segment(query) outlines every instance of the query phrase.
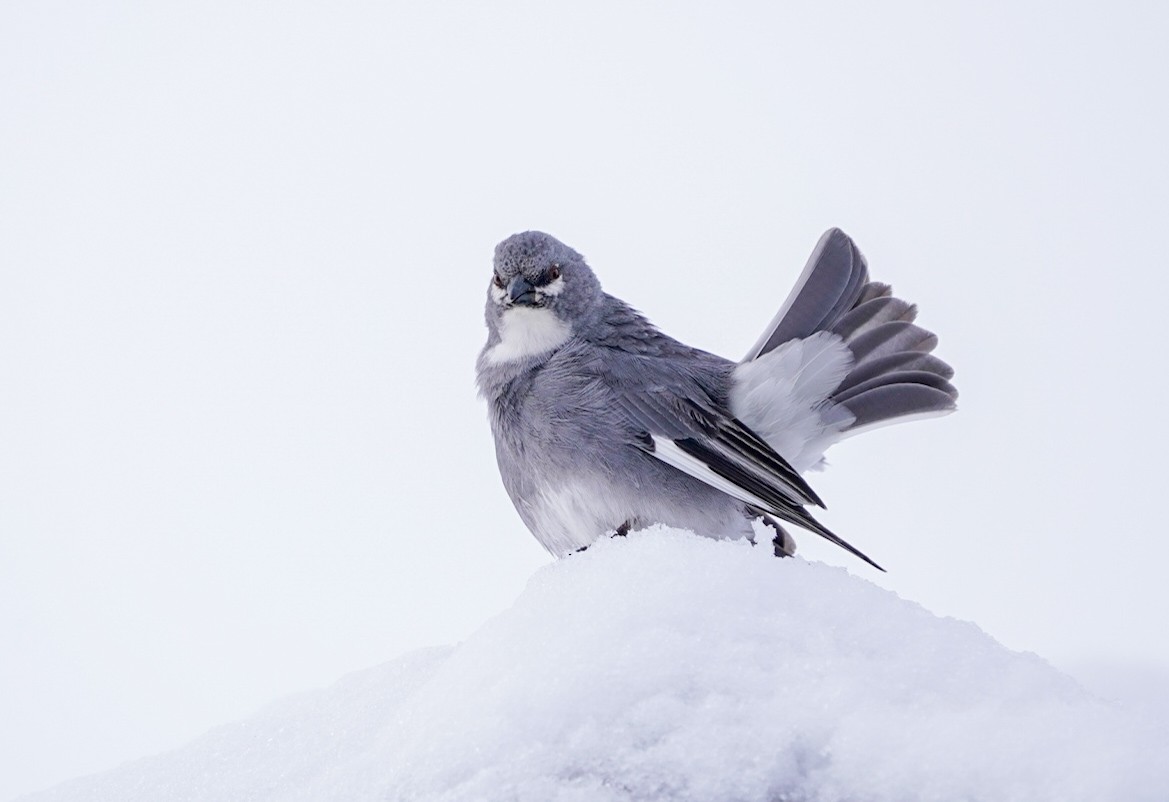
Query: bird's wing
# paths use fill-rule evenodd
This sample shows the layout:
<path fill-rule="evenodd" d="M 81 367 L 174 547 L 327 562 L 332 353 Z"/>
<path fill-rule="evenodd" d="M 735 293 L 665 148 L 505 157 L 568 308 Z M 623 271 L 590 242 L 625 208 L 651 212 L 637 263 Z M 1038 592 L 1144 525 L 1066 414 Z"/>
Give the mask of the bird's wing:
<path fill-rule="evenodd" d="M 819 523 L 803 507 L 804 503 L 825 506 L 811 488 L 786 460 L 743 423 L 719 407 L 697 386 L 688 387 L 692 392 L 682 394 L 663 383 L 644 382 L 632 386 L 616 387 L 618 402 L 638 430 L 634 444 L 661 461 L 759 510 L 773 515 L 822 536 L 880 570 L 880 566 Z"/>

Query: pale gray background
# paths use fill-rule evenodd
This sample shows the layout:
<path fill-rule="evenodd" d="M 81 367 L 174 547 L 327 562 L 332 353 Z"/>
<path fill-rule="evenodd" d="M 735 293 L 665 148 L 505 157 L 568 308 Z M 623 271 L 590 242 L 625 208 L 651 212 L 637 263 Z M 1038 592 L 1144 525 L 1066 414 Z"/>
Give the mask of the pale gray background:
<path fill-rule="evenodd" d="M 1164 523 L 1165 224 L 1169 216 L 1169 65 L 1159 4 L 1005 3 L 942 8 L 937 4 L 550 4 L 7 3 L 0 8 L 0 799 L 173 746 L 273 699 L 429 644 L 455 641 L 504 608 L 547 557 L 523 528 L 502 491 L 473 374 L 493 244 L 518 229 L 544 228 L 586 253 L 606 286 L 684 340 L 737 359 L 772 316 L 823 229 L 840 224 L 858 240 L 877 276 L 920 305 L 963 394 L 957 416 L 878 431 L 835 448 L 830 472 L 811 478 L 830 508 L 822 520 L 891 569 L 886 577 L 805 535 L 802 554 L 842 565 L 940 613 L 970 619 L 1012 648 L 1033 650 L 1105 691 L 1153 698 L 1168 688 Z"/>

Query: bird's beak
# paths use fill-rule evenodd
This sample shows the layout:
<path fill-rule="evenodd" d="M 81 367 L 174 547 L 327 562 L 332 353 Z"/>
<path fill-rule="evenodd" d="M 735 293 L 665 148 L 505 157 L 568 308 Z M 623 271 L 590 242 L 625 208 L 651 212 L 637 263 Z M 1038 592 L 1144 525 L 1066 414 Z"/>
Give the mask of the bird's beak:
<path fill-rule="evenodd" d="M 535 287 L 522 276 L 516 276 L 509 285 L 508 290 L 509 296 L 513 304 L 533 306 L 537 304 L 537 296 Z"/>

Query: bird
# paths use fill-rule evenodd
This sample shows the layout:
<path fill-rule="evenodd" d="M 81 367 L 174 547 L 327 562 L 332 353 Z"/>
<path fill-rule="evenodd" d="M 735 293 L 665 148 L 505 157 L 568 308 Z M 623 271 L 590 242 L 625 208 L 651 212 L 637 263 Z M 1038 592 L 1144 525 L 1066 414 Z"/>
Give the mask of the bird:
<path fill-rule="evenodd" d="M 736 362 L 683 343 L 662 332 L 629 304 L 605 292 L 584 256 L 550 235 L 536 230 L 514 234 L 496 245 L 485 309 L 487 339 L 475 362 L 478 393 L 486 401 L 501 480 L 522 521 L 544 548 L 558 558 L 583 550 L 604 536 L 626 535 L 659 523 L 712 538 L 756 540 L 756 520 L 770 532 L 777 557 L 796 552 L 788 524 L 823 537 L 877 569 L 878 564 L 818 521 L 807 508 L 825 506 L 802 474 L 824 466 L 824 450 L 840 440 L 881 425 L 953 412 L 958 395 L 950 366 L 932 353 L 938 337 L 915 324 L 917 307 L 893 295 L 890 285 L 870 280 L 867 262 L 852 239 L 837 227 L 822 235 L 789 296 L 746 356 Z"/>

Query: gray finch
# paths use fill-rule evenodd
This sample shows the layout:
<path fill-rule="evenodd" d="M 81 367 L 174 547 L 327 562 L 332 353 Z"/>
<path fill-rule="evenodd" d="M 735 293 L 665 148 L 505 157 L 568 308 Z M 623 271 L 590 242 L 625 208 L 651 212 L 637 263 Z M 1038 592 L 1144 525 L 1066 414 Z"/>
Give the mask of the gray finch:
<path fill-rule="evenodd" d="M 821 465 L 826 448 L 839 440 L 878 425 L 953 411 L 957 396 L 950 367 L 931 353 L 938 339 L 913 323 L 917 308 L 893 296 L 888 285 L 869 281 L 867 263 L 851 239 L 837 228 L 823 235 L 790 296 L 747 356 L 738 363 L 686 345 L 662 333 L 630 306 L 605 292 L 582 256 L 546 233 L 525 231 L 498 244 L 486 304 L 488 339 L 476 362 L 479 393 L 486 399 L 502 481 L 522 520 L 545 548 L 558 557 L 585 548 L 606 533 L 622 534 L 658 523 L 714 538 L 754 538 L 756 518 L 773 528 L 776 554 L 792 554 L 795 545 L 780 521 L 817 533 L 877 568 L 874 562 L 816 521 L 804 507 L 824 505 L 800 474 Z"/>

